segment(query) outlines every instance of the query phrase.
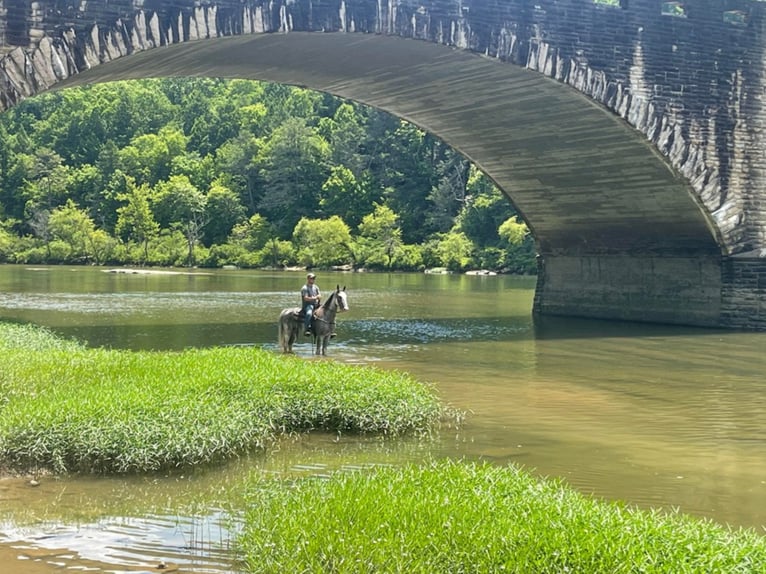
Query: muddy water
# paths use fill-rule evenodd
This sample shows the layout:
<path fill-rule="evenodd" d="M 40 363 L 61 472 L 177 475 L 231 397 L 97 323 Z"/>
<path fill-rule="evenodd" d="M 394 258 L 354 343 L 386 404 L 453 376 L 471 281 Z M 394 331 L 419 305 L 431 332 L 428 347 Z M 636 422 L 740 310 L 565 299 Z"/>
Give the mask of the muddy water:
<path fill-rule="evenodd" d="M 29 477 L 0 481 L 0 571 L 23 574 L 84 569 L 94 572 L 156 572 L 160 562 L 184 572 L 237 572 L 231 541 L 238 528 L 237 490 L 249 473 L 258 470 L 283 474 L 328 474 L 345 469 L 446 457 L 518 463 L 541 475 L 560 477 L 581 491 L 642 506 L 670 508 L 735 526 L 763 528 L 766 516 L 766 335 L 564 319 L 531 320 L 530 312 L 534 282 L 530 278 L 319 273 L 318 283 L 323 289 L 346 284 L 352 310 L 339 318 L 339 335 L 331 345 L 331 360 L 405 370 L 435 385 L 443 400 L 470 413 L 462 430 L 443 429 L 436 441 L 395 441 L 314 435 L 283 443 L 277 450 L 216 468 L 159 476 L 124 478 L 40 478 L 40 486 L 30 486 Z M 0 267 L 0 320 L 32 321 L 94 345 L 130 349 L 167 349 L 219 345 L 243 345 L 276 351 L 275 324 L 279 308 L 295 305 L 303 274 L 226 271 L 162 274 L 107 273 L 104 269 L 6 267 Z M 296 349 L 307 360 L 314 360 L 306 343 Z"/>

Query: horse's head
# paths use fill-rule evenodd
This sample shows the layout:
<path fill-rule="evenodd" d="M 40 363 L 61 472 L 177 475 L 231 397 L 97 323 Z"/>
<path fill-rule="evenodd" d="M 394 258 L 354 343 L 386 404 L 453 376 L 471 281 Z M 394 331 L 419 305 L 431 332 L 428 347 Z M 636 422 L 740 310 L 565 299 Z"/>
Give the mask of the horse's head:
<path fill-rule="evenodd" d="M 336 286 L 336 290 L 332 292 L 326 301 L 321 307 L 327 310 L 332 311 L 342 312 L 349 310 L 349 308 L 345 285 L 341 291 L 340 286 Z"/>
<path fill-rule="evenodd" d="M 346 291 L 346 287 L 345 285 L 341 291 L 340 286 L 336 286 L 335 294 L 337 298 L 338 302 L 338 311 L 340 312 L 349 311 L 349 306 Z"/>

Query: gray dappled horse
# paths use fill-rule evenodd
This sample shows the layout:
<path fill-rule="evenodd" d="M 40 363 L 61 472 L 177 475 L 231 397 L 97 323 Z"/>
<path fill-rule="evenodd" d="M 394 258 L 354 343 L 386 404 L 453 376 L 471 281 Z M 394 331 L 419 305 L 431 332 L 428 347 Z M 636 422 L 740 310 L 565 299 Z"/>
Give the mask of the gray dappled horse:
<path fill-rule="evenodd" d="M 336 285 L 336 290 L 332 292 L 326 302 L 314 311 L 311 327 L 313 340 L 315 347 L 314 355 L 325 355 L 329 339 L 334 331 L 336 313 L 345 311 L 349 309 L 345 285 L 342 290 Z M 281 313 L 279 319 L 278 333 L 279 343 L 284 353 L 293 353 L 292 346 L 304 329 L 302 309 L 298 307 L 284 309 Z"/>

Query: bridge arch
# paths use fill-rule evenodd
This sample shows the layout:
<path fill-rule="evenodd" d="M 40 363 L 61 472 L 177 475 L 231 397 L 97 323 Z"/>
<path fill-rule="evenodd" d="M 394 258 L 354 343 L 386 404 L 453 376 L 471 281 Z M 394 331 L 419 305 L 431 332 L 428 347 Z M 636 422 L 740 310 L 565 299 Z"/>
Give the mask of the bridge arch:
<path fill-rule="evenodd" d="M 100 81 L 163 76 L 208 76 L 264 80 L 308 87 L 384 109 L 437 135 L 484 169 L 516 206 L 535 234 L 541 259 L 534 309 L 541 313 L 700 325 L 766 328 L 766 312 L 761 306 L 764 266 L 756 234 L 749 228 L 743 195 L 724 185 L 721 167 L 701 151 L 680 120 L 672 124 L 667 115 L 657 114 L 637 94 L 641 79 L 615 86 L 604 73 L 577 66 L 547 52 L 552 45 L 518 33 L 519 27 L 492 26 L 498 15 L 534 23 L 536 11 L 557 6 L 519 1 L 499 15 L 480 0 L 460 4 L 437 0 L 429 7 L 362 2 L 318 7 L 306 1 L 269 5 L 256 0 L 243 3 L 221 0 L 204 7 L 185 7 L 192 2 L 156 2 L 157 12 L 137 11 L 95 26 L 69 25 L 45 32 L 34 46 L 10 52 L 0 65 L 6 72 L 2 103 L 7 107 L 22 98 L 47 89 Z M 573 6 L 613 19 L 616 13 L 580 0 L 570 0 Z M 746 287 L 755 276 L 755 302 Z"/>

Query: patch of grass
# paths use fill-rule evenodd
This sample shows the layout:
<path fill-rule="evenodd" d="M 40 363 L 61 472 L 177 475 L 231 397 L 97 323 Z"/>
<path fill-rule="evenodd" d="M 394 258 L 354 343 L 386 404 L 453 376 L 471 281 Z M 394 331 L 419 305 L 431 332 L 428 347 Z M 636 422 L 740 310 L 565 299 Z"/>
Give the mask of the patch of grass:
<path fill-rule="evenodd" d="M 432 430 L 445 413 L 432 388 L 405 374 L 281 356 L 261 350 L 237 347 L 175 352 L 132 352 L 85 348 L 74 345 L 6 345 L 0 357 L 0 464 L 15 470 L 47 468 L 55 472 L 122 473 L 142 472 L 204 464 L 264 448 L 279 434 L 314 430 L 394 435 Z"/>
<path fill-rule="evenodd" d="M 705 573 L 750 574 L 766 572 L 766 540 L 750 530 L 732 531 L 711 522 L 673 514 L 641 510 L 614 503 L 606 503 L 582 495 L 556 481 L 538 480 L 517 468 L 445 461 L 421 466 L 410 465 L 402 468 L 382 467 L 371 472 L 339 473 L 327 480 L 311 479 L 288 484 L 272 478 L 258 478 L 249 487 L 246 525 L 238 542 L 250 573 L 331 572 L 336 574 L 391 573 L 425 574 L 440 573 L 489 573 L 562 574 Z"/>
<path fill-rule="evenodd" d="M 86 348 L 81 342 L 71 339 L 66 339 L 55 334 L 46 328 L 28 324 L 0 323 L 0 351 L 15 350 L 38 351 L 61 350 L 80 350 Z"/>

